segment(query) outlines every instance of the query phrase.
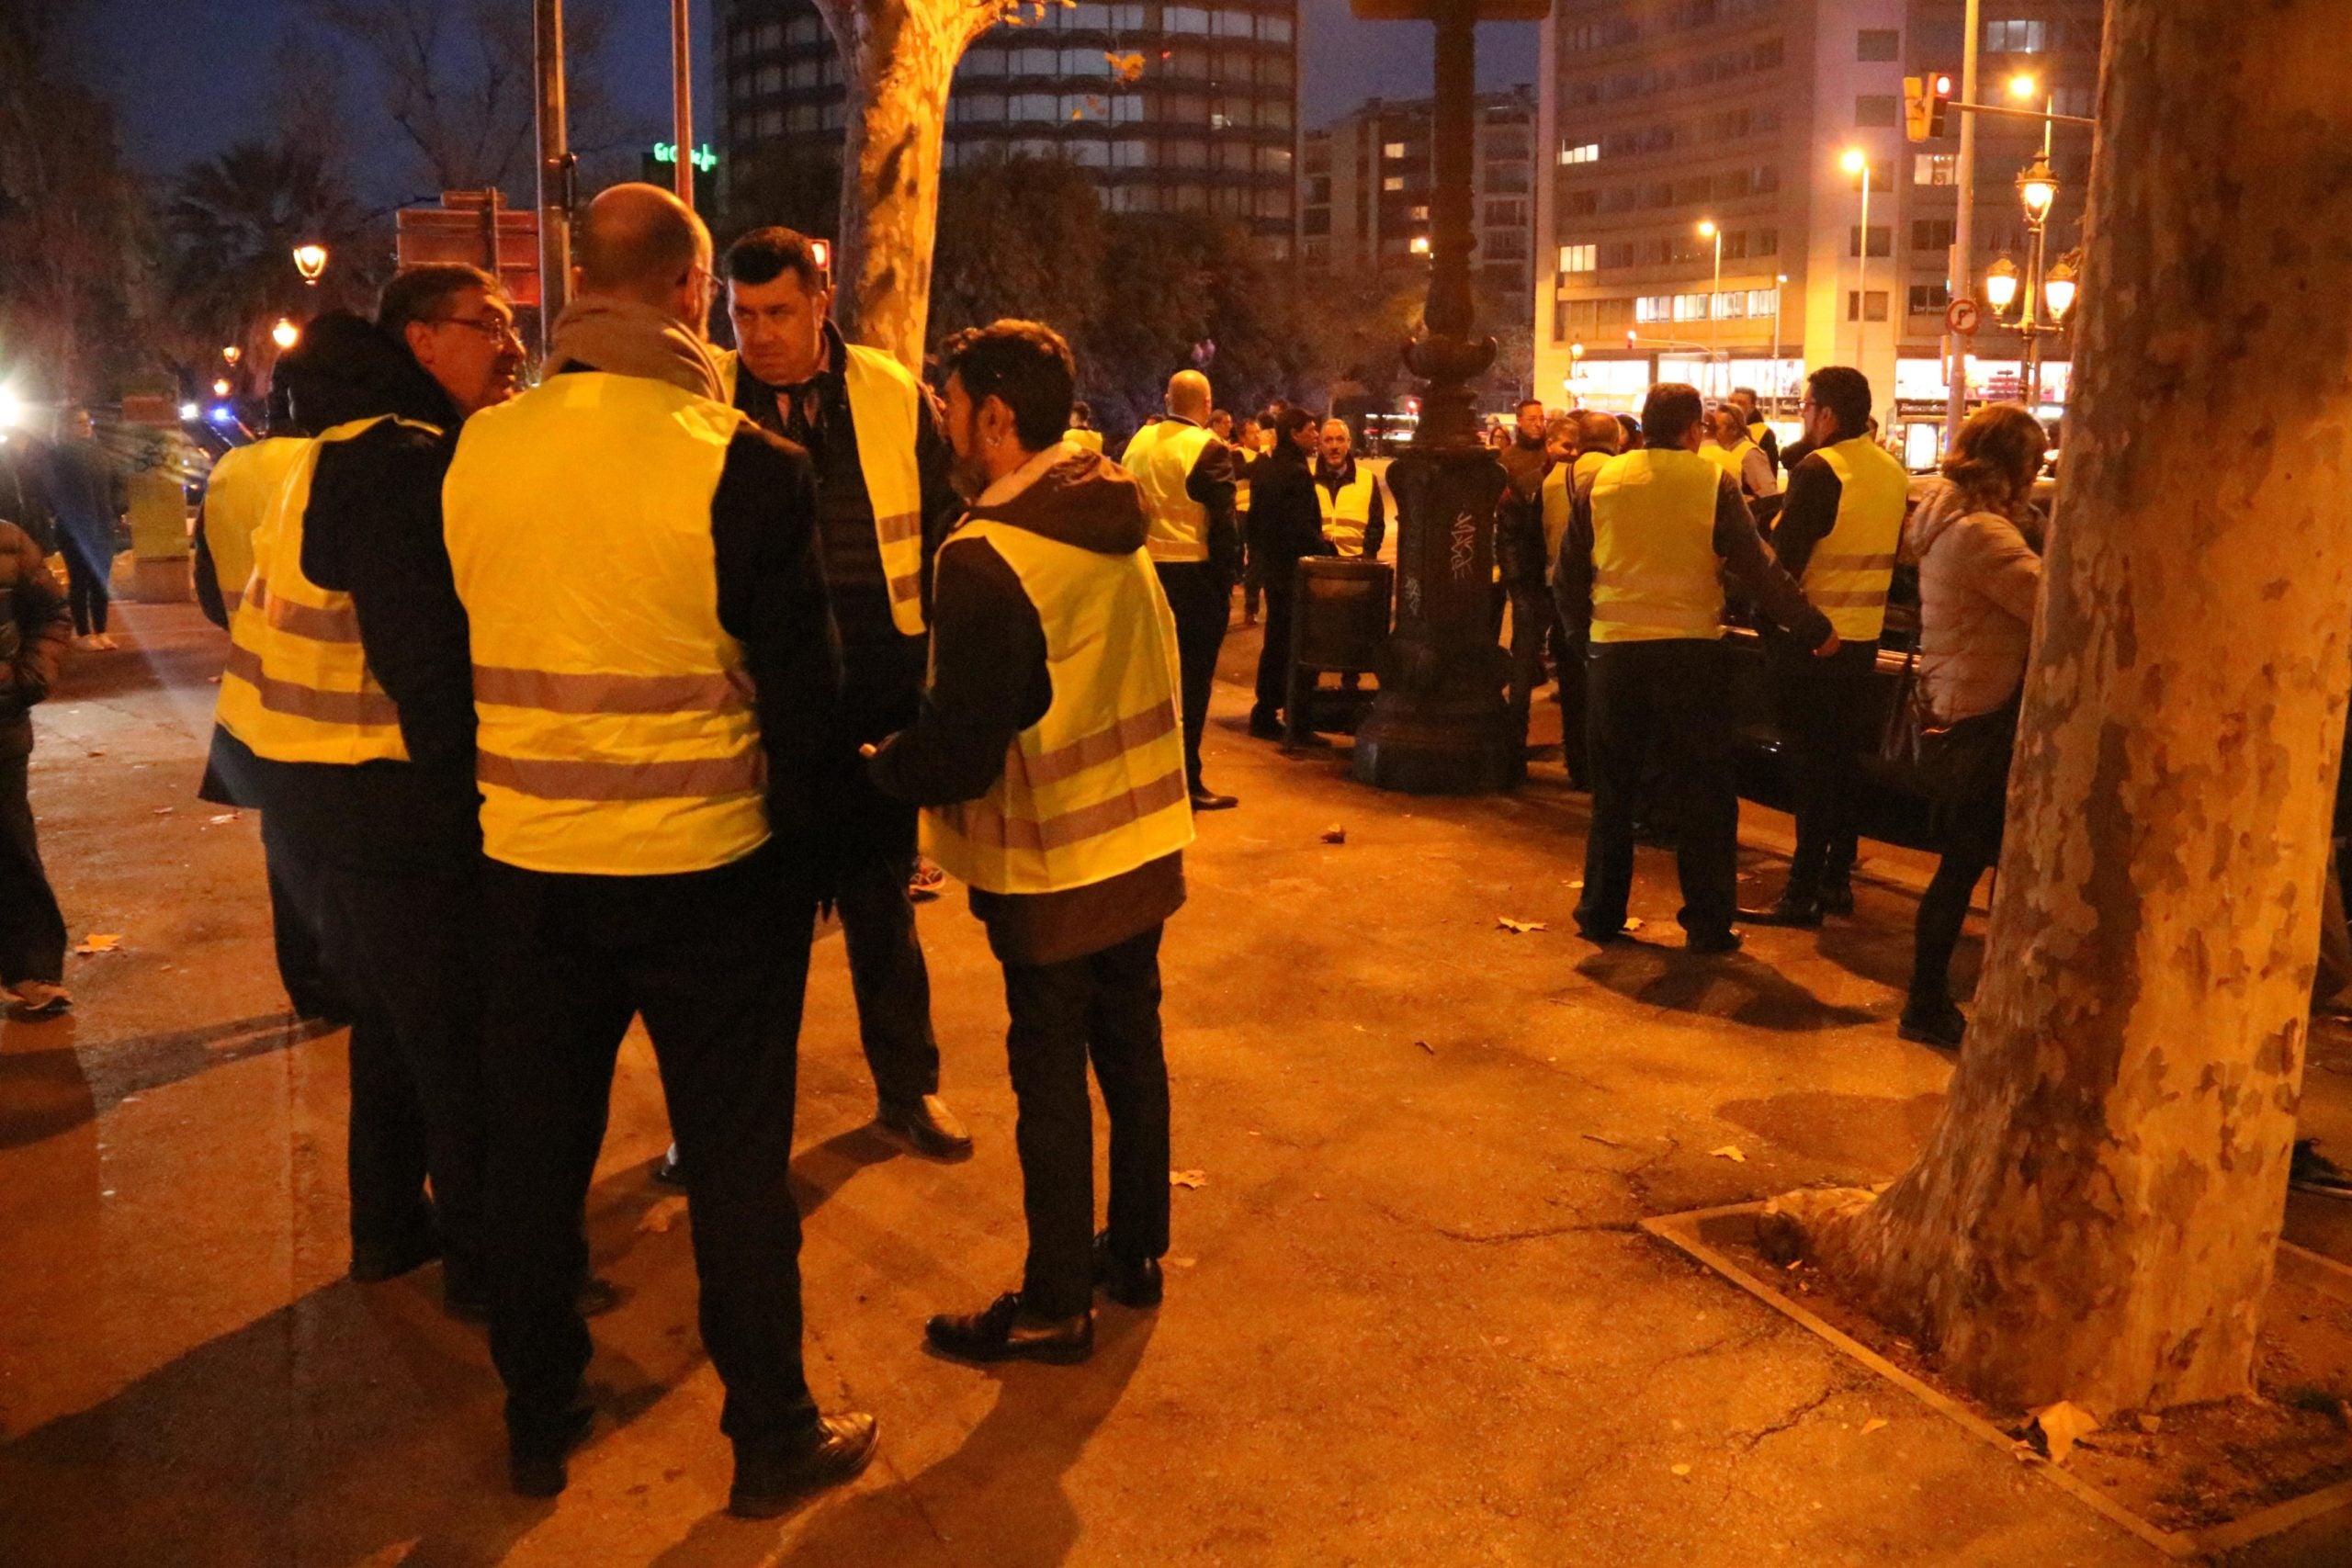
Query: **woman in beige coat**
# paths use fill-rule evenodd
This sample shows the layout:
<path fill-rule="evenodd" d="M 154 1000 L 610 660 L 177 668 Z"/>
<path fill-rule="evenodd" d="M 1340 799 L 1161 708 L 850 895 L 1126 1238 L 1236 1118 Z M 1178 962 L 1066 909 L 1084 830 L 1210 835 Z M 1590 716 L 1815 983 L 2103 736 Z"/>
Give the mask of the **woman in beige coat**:
<path fill-rule="evenodd" d="M 1906 528 L 1905 552 L 1918 563 L 1921 608 L 1919 675 L 1936 720 L 1928 746 L 1948 783 L 1939 808 L 1943 856 L 1918 910 L 1910 994 L 1899 1023 L 1902 1038 L 1948 1048 L 1959 1046 L 1967 1022 L 1950 995 L 1948 970 L 1976 884 L 1999 857 L 2009 762 L 2041 576 L 2041 559 L 2019 525 L 2046 447 L 2046 434 L 2033 416 L 2018 404 L 1983 409 L 1964 424 L 1942 467 L 1946 480 L 1921 502 Z"/>

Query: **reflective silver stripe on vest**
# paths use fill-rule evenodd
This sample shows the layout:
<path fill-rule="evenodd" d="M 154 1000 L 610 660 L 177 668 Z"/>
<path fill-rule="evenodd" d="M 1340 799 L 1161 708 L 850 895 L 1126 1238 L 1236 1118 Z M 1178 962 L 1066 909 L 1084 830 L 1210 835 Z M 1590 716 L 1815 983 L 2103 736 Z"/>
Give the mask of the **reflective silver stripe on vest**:
<path fill-rule="evenodd" d="M 1041 821 L 1008 819 L 986 798 L 955 808 L 958 830 L 974 844 L 1001 850 L 1015 850 L 1037 852 L 1063 849 L 1135 822 L 1187 798 L 1188 785 L 1181 765 L 1161 777 L 1124 793 Z"/>
<path fill-rule="evenodd" d="M 563 672 L 476 664 L 473 668 L 473 692 L 478 702 L 566 714 L 637 714 L 689 711 L 723 711 L 749 705 L 754 697 L 749 675 L 707 674 L 650 675 Z"/>
<path fill-rule="evenodd" d="M 305 604 L 286 599 L 271 597 L 268 583 L 256 576 L 245 591 L 244 599 L 261 604 L 267 625 L 312 642 L 356 645 L 362 641 L 356 611 L 349 607 L 332 609 Z"/>
<path fill-rule="evenodd" d="M 1123 718 L 1112 725 L 1022 762 L 1016 746 L 1008 765 L 1017 765 L 1033 786 L 1057 783 L 1173 732 L 1181 723 L 1177 707 L 1173 700 L 1154 710 Z"/>
<path fill-rule="evenodd" d="M 765 783 L 765 755 L 756 745 L 735 756 L 639 762 L 518 758 L 485 751 L 477 752 L 477 781 L 537 798 L 566 801 L 623 801 L 710 797 L 761 792 Z"/>
<path fill-rule="evenodd" d="M 1708 607 L 1630 601 L 1615 601 L 1595 607 L 1591 621 L 1600 626 L 1651 626 L 1684 630 L 1702 626 L 1720 630 L 1720 613 Z"/>
<path fill-rule="evenodd" d="M 1633 591 L 1649 590 L 1657 593 L 1711 594 L 1721 581 L 1717 573 L 1667 573 L 1647 569 L 1605 568 L 1595 570 L 1594 584 L 1596 588 Z"/>
<path fill-rule="evenodd" d="M 232 643 L 224 671 L 254 686 L 265 709 L 324 724 L 349 726 L 396 726 L 400 720 L 397 705 L 382 691 L 340 692 L 324 690 L 278 679 L 266 674 L 260 656 L 241 645 Z"/>
<path fill-rule="evenodd" d="M 913 543 L 920 546 L 922 520 L 919 512 L 876 516 L 876 537 L 884 557 L 888 593 L 894 604 L 921 600 L 921 571 L 901 575 L 889 573 L 888 559 L 890 547 Z"/>
<path fill-rule="evenodd" d="M 1807 598 L 1817 609 L 1844 608 L 1876 608 L 1885 602 L 1888 592 L 1885 587 L 1871 590 L 1825 590 L 1807 587 L 1804 592 Z"/>

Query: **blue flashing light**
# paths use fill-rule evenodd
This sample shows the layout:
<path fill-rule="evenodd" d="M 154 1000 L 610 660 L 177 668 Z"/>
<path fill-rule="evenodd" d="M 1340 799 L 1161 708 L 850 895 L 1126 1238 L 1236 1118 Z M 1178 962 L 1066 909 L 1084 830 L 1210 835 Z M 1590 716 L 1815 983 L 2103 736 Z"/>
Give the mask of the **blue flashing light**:
<path fill-rule="evenodd" d="M 211 422 L 217 424 L 226 424 L 234 423 L 235 412 L 232 407 L 227 404 L 214 406 L 209 416 Z"/>

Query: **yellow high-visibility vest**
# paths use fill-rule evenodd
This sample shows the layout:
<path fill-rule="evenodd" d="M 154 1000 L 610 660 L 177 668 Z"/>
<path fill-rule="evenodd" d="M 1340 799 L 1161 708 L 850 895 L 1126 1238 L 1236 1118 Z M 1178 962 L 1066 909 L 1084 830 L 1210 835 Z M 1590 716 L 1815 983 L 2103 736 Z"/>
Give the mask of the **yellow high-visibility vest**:
<path fill-rule="evenodd" d="M 555 375 L 533 390 L 468 420 L 444 487 L 444 525 L 456 586 L 470 625 L 484 852 L 501 863 L 546 873 L 626 875 L 688 873 L 730 863 L 769 838 L 760 733 L 741 648 L 719 624 L 710 507 L 741 412 L 656 379 L 592 371 Z"/>
<path fill-rule="evenodd" d="M 1355 468 L 1353 479 L 1339 488 L 1336 494 L 1317 478 L 1315 488 L 1323 522 L 1323 534 L 1341 556 L 1361 556 L 1363 552 L 1376 485 L 1373 473 L 1360 462 Z"/>
<path fill-rule="evenodd" d="M 1840 503 L 1831 532 L 1815 544 L 1800 583 L 1811 603 L 1826 615 L 1842 641 L 1863 641 L 1880 637 L 1907 502 L 1908 478 L 1899 462 L 1866 435 L 1818 449 L 1841 483 Z"/>
<path fill-rule="evenodd" d="M 338 425 L 314 439 L 288 440 L 292 459 L 251 539 L 252 572 L 231 624 L 232 644 L 216 705 L 216 722 L 260 757 L 274 761 L 347 765 L 408 759 L 396 705 L 367 667 L 356 611 L 348 594 L 322 590 L 305 577 L 300 568 L 305 517 L 319 457 L 326 446 L 357 436 L 384 422 L 380 416 Z"/>
<path fill-rule="evenodd" d="M 225 604 L 233 611 L 254 571 L 254 537 L 309 443 L 303 438 L 271 437 L 230 450 L 214 462 L 201 502 L 199 525 L 214 567 L 216 583 Z"/>
<path fill-rule="evenodd" d="M 1209 559 L 1207 509 L 1189 495 L 1185 485 L 1203 450 L 1216 438 L 1205 428 L 1170 417 L 1145 426 L 1132 439 L 1120 460 L 1143 491 L 1149 517 L 1146 547 L 1153 560 L 1170 563 L 1198 562 Z"/>
<path fill-rule="evenodd" d="M 1013 570 L 1043 626 L 1053 694 L 1047 712 L 1008 748 L 1004 773 L 981 799 L 922 811 L 924 852 L 971 886 L 1000 894 L 1045 894 L 1099 883 L 1184 848 L 1193 838 L 1182 740 L 1174 623 L 1147 550 L 1114 557 L 1055 541 L 1014 525 L 975 518 L 959 526 L 944 549 L 966 539 L 985 539 Z"/>
<path fill-rule="evenodd" d="M 1750 439 L 1760 446 L 1770 426 L 1762 421 L 1754 421 L 1747 426 Z"/>
<path fill-rule="evenodd" d="M 1698 454 L 1678 449 L 1646 448 L 1610 458 L 1594 479 L 1590 499 L 1594 528 L 1591 640 L 1598 644 L 1681 638 L 1720 639 L 1724 598 L 1713 538 L 1721 470 Z"/>
<path fill-rule="evenodd" d="M 1745 461 L 1749 453 L 1758 449 L 1753 440 L 1744 439 L 1736 446 L 1727 449 L 1710 438 L 1702 446 L 1701 454 L 1731 478 L 1739 488 L 1744 497 L 1749 494 L 1744 473 Z"/>
<path fill-rule="evenodd" d="M 1548 579 L 1553 565 L 1557 559 L 1561 543 L 1569 522 L 1574 498 L 1575 468 L 1569 462 L 1554 463 L 1546 473 L 1540 490 L 1541 520 L 1545 545 L 1545 571 Z"/>
<path fill-rule="evenodd" d="M 1066 431 L 1062 439 L 1066 444 L 1085 448 L 1099 454 L 1104 450 L 1103 437 L 1100 432 L 1091 428 L 1072 426 Z"/>
<path fill-rule="evenodd" d="M 894 626 L 903 636 L 922 636 L 927 628 L 922 608 L 922 499 L 917 446 L 923 391 L 914 377 L 890 354 L 850 344 L 842 369 L 861 469 L 871 505 Z M 726 401 L 733 402 L 741 371 L 740 355 L 732 350 L 716 351 Z"/>

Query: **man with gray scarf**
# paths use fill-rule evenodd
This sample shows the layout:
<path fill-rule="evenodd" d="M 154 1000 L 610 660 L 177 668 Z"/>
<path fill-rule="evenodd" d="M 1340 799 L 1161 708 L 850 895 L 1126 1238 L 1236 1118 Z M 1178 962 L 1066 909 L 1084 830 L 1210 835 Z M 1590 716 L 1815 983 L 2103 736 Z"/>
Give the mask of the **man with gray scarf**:
<path fill-rule="evenodd" d="M 484 852 L 492 1357 L 506 1385 L 511 1478 L 518 1493 L 548 1496 L 565 1485 L 564 1456 L 594 1425 L 580 1392 L 592 1342 L 571 1297 L 580 1268 L 578 1224 L 604 1132 L 615 1055 L 633 1016 L 646 1021 L 684 1163 L 706 1347 L 728 1393 L 720 1425 L 736 1448 L 732 1511 L 763 1517 L 864 1469 L 876 1441 L 872 1416 L 818 1413 L 802 1366 L 798 1219 L 788 1184 L 798 1033 L 819 879 L 812 827 L 839 680 L 814 533 L 816 501 L 808 455 L 729 408 L 704 331 L 712 293 L 711 238 L 692 211 L 655 186 L 626 184 L 598 196 L 578 225 L 579 299 L 557 323 L 545 383 L 465 426 L 442 493 L 444 536 L 468 635 Z"/>

